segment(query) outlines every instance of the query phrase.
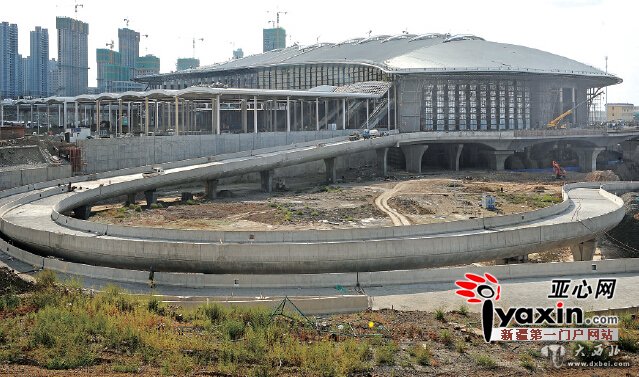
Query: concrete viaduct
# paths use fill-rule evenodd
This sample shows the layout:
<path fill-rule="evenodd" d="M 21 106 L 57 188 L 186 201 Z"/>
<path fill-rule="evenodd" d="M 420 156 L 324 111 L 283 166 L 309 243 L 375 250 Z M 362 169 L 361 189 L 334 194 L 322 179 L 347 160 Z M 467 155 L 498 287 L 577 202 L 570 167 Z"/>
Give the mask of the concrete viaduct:
<path fill-rule="evenodd" d="M 86 220 L 92 203 L 105 199 L 144 191 L 149 205 L 155 198 L 154 189 L 188 182 L 205 181 L 210 197 L 216 191 L 217 179 L 254 172 L 261 172 L 262 188 L 270 192 L 273 169 L 318 160 L 325 160 L 328 182 L 335 182 L 335 157 L 373 149 L 378 151 L 380 173 L 385 172 L 387 149 L 393 147 L 403 148 L 408 169 L 416 170 L 425 150 L 432 144 L 446 144 L 453 150 L 452 158 L 459 159 L 461 145 L 472 142 L 490 146 L 496 167 L 501 169 L 504 155 L 541 142 L 547 141 L 580 143 L 584 171 L 592 169 L 595 156 L 601 149 L 636 137 L 633 133 L 592 134 L 512 135 L 512 131 L 494 134 L 484 132 L 440 134 L 433 132 L 397 134 L 369 140 L 349 141 L 339 138 L 265 150 L 255 150 L 226 155 L 183 161 L 167 165 L 164 174 L 146 178 L 141 175 L 147 168 L 75 177 L 77 190 L 67 191 L 66 182 L 51 182 L 3 191 L 0 196 L 0 232 L 15 244 L 35 252 L 85 264 L 146 271 L 187 272 L 209 274 L 307 274 L 386 271 L 463 264 L 486 260 L 507 258 L 555 247 L 572 246 L 576 260 L 590 259 L 594 248 L 593 237 L 614 227 L 624 217 L 623 201 L 611 193 L 639 189 L 639 182 L 610 183 L 601 187 L 597 182 L 566 185 L 563 191 L 564 201 L 557 205 L 528 213 L 427 225 L 322 231 L 264 232 L 222 232 L 158 229 L 99 224 Z M 75 218 L 67 215 L 75 211 Z"/>

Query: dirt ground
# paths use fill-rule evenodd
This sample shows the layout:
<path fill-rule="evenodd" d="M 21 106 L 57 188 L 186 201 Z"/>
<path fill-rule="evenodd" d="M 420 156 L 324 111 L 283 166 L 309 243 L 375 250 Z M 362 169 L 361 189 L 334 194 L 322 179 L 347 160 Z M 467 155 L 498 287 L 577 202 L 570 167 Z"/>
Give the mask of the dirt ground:
<path fill-rule="evenodd" d="M 313 229 L 318 230 L 390 226 L 394 223 L 391 211 L 403 217 L 411 224 L 422 224 L 469 219 L 530 211 L 560 202 L 562 181 L 551 180 L 547 175 L 536 175 L 516 173 L 477 172 L 461 174 L 439 172 L 431 175 L 416 177 L 401 173 L 387 180 L 351 181 L 345 177 L 342 183 L 330 186 L 306 184 L 268 195 L 254 190 L 234 191 L 234 197 L 208 201 L 197 195 L 192 202 L 180 203 L 176 194 L 160 197 L 162 208 L 146 209 L 142 200 L 136 206 L 124 207 L 123 202 L 93 207 L 94 214 L 91 219 L 98 222 L 137 226 L 163 227 L 183 229 L 236 230 L 290 230 Z M 480 206 L 484 194 L 496 196 L 496 210 L 488 210 Z M 384 193 L 386 201 L 377 204 L 375 199 Z"/>

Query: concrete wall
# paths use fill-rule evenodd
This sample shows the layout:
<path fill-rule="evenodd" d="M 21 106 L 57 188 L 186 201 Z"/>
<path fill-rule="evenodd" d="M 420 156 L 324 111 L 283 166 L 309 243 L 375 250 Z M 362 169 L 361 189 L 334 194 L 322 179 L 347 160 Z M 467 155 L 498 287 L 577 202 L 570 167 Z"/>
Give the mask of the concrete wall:
<path fill-rule="evenodd" d="M 239 288 L 280 288 L 333 287 L 337 285 L 352 287 L 358 283 L 363 287 L 387 285 L 447 282 L 451 283 L 468 272 L 481 273 L 488 272 L 496 276 L 501 280 L 513 279 L 586 275 L 598 276 L 602 274 L 617 273 L 639 273 L 639 257 L 626 259 L 559 263 L 521 264 L 481 267 L 468 266 L 448 268 L 404 270 L 373 272 L 347 273 L 270 275 L 240 274 L 155 273 L 154 279 L 157 285 L 178 286 L 192 288 L 219 287 L 234 289 L 236 281 Z M 38 268 L 44 268 L 66 274 L 133 283 L 148 283 L 149 271 L 129 270 L 87 265 L 46 258 L 30 253 L 1 239 L 0 240 L 0 249 L 5 253 L 23 262 Z"/>
<path fill-rule="evenodd" d="M 71 177 L 72 175 L 72 169 L 71 165 L 61 165 L 59 166 L 46 166 L 30 168 L 10 169 L 0 171 L 0 190 L 3 190 L 35 183 L 50 181 Z"/>
<path fill-rule="evenodd" d="M 300 131 L 288 133 L 284 132 L 208 135 L 189 135 L 166 137 L 162 136 L 83 140 L 78 143 L 83 150 L 83 156 L 86 161 L 85 172 L 90 173 L 103 172 L 122 169 L 170 162 L 258 149 L 268 148 L 342 136 L 350 134 L 354 130 L 339 130 L 335 131 Z"/>

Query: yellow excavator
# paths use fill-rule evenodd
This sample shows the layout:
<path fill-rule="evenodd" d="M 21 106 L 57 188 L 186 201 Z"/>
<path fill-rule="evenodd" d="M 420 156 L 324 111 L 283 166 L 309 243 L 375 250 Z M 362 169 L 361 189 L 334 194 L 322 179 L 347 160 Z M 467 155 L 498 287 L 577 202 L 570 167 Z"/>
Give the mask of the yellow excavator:
<path fill-rule="evenodd" d="M 565 118 L 574 112 L 574 110 L 585 103 L 593 100 L 602 93 L 602 91 L 598 91 L 589 98 L 577 104 L 572 108 L 559 115 L 559 116 L 553 119 L 547 124 L 546 128 L 566 128 L 565 124 L 560 126 L 560 122 Z"/>

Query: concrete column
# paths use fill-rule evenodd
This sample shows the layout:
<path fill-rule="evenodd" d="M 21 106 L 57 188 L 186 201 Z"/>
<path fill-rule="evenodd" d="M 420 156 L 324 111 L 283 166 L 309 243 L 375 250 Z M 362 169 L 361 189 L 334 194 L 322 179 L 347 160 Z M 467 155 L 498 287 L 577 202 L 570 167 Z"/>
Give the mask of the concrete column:
<path fill-rule="evenodd" d="M 242 129 L 242 133 L 247 133 L 248 131 L 248 122 L 247 105 L 247 101 L 246 99 L 242 99 L 240 104 L 241 110 Z"/>
<path fill-rule="evenodd" d="M 150 208 L 151 205 L 157 203 L 157 193 L 155 189 L 151 189 L 153 190 L 148 190 L 144 191 L 144 193 L 147 205 L 147 208 Z"/>
<path fill-rule="evenodd" d="M 83 206 L 77 207 L 73 209 L 74 215 L 74 217 L 83 220 L 88 220 L 90 216 L 91 212 L 91 206 L 89 205 L 85 205 Z"/>
<path fill-rule="evenodd" d="M 391 129 L 391 115 L 390 106 L 391 102 L 390 87 L 389 90 L 387 92 L 387 125 L 389 132 Z"/>
<path fill-rule="evenodd" d="M 221 95 L 217 95 L 216 100 L 216 104 L 215 111 L 216 115 L 215 119 L 216 125 L 215 123 L 216 130 L 216 134 L 221 134 L 221 115 L 220 111 L 221 105 Z"/>
<path fill-rule="evenodd" d="M 336 157 L 331 157 L 333 158 L 328 158 L 324 159 L 325 166 L 326 170 L 326 183 L 329 184 L 335 184 L 337 181 L 337 176 L 335 162 Z"/>
<path fill-rule="evenodd" d="M 324 116 L 325 122 L 325 129 L 328 130 L 328 121 L 329 123 L 328 114 L 328 107 L 329 101 L 327 100 L 325 100 Z"/>
<path fill-rule="evenodd" d="M 149 102 L 148 98 L 149 97 L 145 98 L 145 136 L 148 136 L 149 130 Z"/>
<path fill-rule="evenodd" d="M 302 100 L 300 100 L 300 123 L 299 130 L 303 131 L 304 129 L 304 101 Z"/>
<path fill-rule="evenodd" d="M 342 99 L 342 129 L 345 130 L 346 128 L 346 98 Z"/>
<path fill-rule="evenodd" d="M 465 144 L 451 144 L 453 145 L 449 145 L 448 155 L 449 159 L 449 169 L 455 171 L 459 171 L 459 168 L 460 158 L 464 145 Z"/>
<path fill-rule="evenodd" d="M 126 205 L 135 204 L 136 200 L 136 193 L 129 193 L 127 194 L 127 198 Z"/>
<path fill-rule="evenodd" d="M 112 117 L 112 107 L 110 102 L 108 102 L 108 116 L 109 126 L 108 124 L 109 129 L 109 133 L 113 132 L 112 131 L 112 124 L 113 126 Z"/>
<path fill-rule="evenodd" d="M 100 100 L 96 101 L 96 109 L 97 117 L 96 115 L 97 120 L 96 125 L 96 133 L 99 135 L 101 119 L 101 113 Z M 48 110 L 49 112 L 48 104 L 47 106 L 47 121 L 48 119 Z"/>
<path fill-rule="evenodd" d="M 492 170 L 503 171 L 505 168 L 505 162 L 508 157 L 514 154 L 514 151 L 510 150 L 497 150 L 493 151 L 487 151 L 486 154 L 488 155 L 490 162 L 490 167 Z"/>
<path fill-rule="evenodd" d="M 593 260 L 593 256 L 595 251 L 596 241 L 593 239 L 576 244 L 571 246 L 571 251 L 573 255 L 573 261 L 589 261 Z"/>
<path fill-rule="evenodd" d="M 157 100 L 155 103 L 155 112 L 154 127 L 154 131 L 157 132 L 159 127 L 159 103 Z"/>
<path fill-rule="evenodd" d="M 370 116 L 369 105 L 369 99 L 366 99 L 366 127 L 368 130 L 369 126 L 369 120 Z"/>
<path fill-rule="evenodd" d="M 77 101 L 75 102 L 74 103 L 74 127 L 78 127 L 79 125 L 79 120 L 78 122 L 79 114 L 79 105 Z"/>
<path fill-rule="evenodd" d="M 63 127 L 66 129 L 68 126 L 68 102 L 65 100 L 63 104 L 63 119 L 64 123 Z M 19 118 L 19 107 L 18 105 L 17 115 Z"/>
<path fill-rule="evenodd" d="M 273 176 L 274 172 L 275 171 L 271 170 L 260 171 L 261 183 L 261 190 L 264 192 L 271 193 L 273 188 Z"/>
<path fill-rule="evenodd" d="M 179 135 L 180 128 L 179 121 L 179 101 L 177 96 L 174 97 L 175 103 L 175 134 L 176 136 Z"/>
<path fill-rule="evenodd" d="M 320 127 L 319 122 L 319 100 L 320 99 L 316 98 L 316 109 L 315 113 L 316 119 L 316 131 L 319 131 Z"/>
<path fill-rule="evenodd" d="M 0 126 L 3 126 L 4 124 L 4 105 L 0 104 Z"/>
<path fill-rule="evenodd" d="M 420 174 L 421 172 L 422 159 L 424 152 L 428 149 L 428 145 L 406 145 L 401 147 L 402 151 L 405 157 L 406 164 L 406 168 L 407 172 L 416 173 Z"/>
<path fill-rule="evenodd" d="M 278 130 L 278 122 L 277 118 L 278 112 L 278 102 L 279 101 L 275 100 L 273 102 L 274 107 L 273 108 L 273 113 L 274 119 L 272 127 L 272 131 L 275 132 L 279 131 Z"/>
<path fill-rule="evenodd" d="M 382 177 L 386 177 L 388 174 L 388 168 L 387 157 L 389 148 L 379 148 L 381 149 L 376 149 L 376 153 L 377 169 L 378 175 Z"/>
<path fill-rule="evenodd" d="M 291 128 L 290 105 L 290 97 L 287 97 L 286 102 L 286 132 L 289 133 L 291 132 Z"/>
<path fill-rule="evenodd" d="M 123 129 L 122 124 L 122 111 L 123 113 L 122 104 L 122 99 L 118 100 L 118 120 L 116 126 L 116 134 L 122 134 Z M 119 133 L 117 129 L 117 128 L 119 125 Z"/>
<path fill-rule="evenodd" d="M 205 181 L 205 197 L 210 200 L 215 199 L 217 196 L 217 188 L 219 181 L 218 179 L 213 179 Z"/>
<path fill-rule="evenodd" d="M 581 172 L 592 172 L 596 170 L 596 162 L 598 155 L 606 148 L 600 147 L 583 147 L 579 148 L 574 148 L 574 149 L 578 156 L 579 166 Z"/>
<path fill-rule="evenodd" d="M 253 101 L 254 108 L 253 112 L 254 122 L 254 133 L 258 133 L 258 107 L 257 98 L 255 95 Z"/>
<path fill-rule="evenodd" d="M 131 108 L 131 104 L 130 100 L 127 104 L 127 117 L 128 133 L 132 133 L 133 127 L 132 120 L 133 120 Z"/>

